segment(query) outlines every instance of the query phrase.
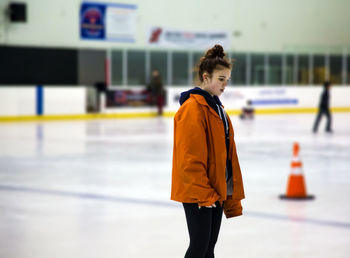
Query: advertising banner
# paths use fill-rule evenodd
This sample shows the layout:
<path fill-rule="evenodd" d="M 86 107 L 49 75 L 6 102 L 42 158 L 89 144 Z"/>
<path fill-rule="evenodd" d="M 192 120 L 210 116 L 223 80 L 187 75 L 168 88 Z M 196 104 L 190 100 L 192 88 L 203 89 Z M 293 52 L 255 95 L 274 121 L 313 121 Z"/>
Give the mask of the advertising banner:
<path fill-rule="evenodd" d="M 126 42 L 135 42 L 136 24 L 136 5 L 124 4 L 112 4 L 100 3 L 84 2 L 81 4 L 80 15 L 80 39 L 93 40 L 121 41 Z"/>
<path fill-rule="evenodd" d="M 156 106 L 157 102 L 157 97 L 152 94 L 152 92 L 146 89 L 117 89 L 115 90 L 107 90 L 106 99 L 106 107 L 137 107 Z"/>
<path fill-rule="evenodd" d="M 162 47 L 168 48 L 189 49 L 201 49 L 203 50 L 211 47 L 216 44 L 221 44 L 225 48 L 230 48 L 230 35 L 228 31 L 188 31 L 176 29 L 172 29 L 164 27 L 150 27 L 147 31 L 146 39 L 149 46 Z"/>

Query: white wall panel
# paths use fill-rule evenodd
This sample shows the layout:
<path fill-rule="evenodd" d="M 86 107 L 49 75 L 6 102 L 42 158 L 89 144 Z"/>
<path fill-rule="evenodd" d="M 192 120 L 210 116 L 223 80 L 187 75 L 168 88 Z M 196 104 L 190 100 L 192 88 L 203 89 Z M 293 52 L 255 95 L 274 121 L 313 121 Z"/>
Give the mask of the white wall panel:
<path fill-rule="evenodd" d="M 78 87 L 45 87 L 44 90 L 44 115 L 65 114 L 86 114 L 86 88 L 82 87 L 76 88 Z"/>
<path fill-rule="evenodd" d="M 0 115 L 3 116 L 31 115 L 36 115 L 36 87 L 18 87 L 0 87 Z"/>

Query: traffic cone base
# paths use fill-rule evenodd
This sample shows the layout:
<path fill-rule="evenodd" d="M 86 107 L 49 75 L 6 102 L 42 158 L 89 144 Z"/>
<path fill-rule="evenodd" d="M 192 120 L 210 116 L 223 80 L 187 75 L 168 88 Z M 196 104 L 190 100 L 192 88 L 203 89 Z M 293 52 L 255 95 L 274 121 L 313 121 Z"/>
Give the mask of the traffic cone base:
<path fill-rule="evenodd" d="M 279 198 L 285 200 L 302 200 L 300 201 L 305 200 L 311 200 L 315 198 L 313 195 L 309 195 L 301 197 L 292 197 L 285 195 L 280 195 Z"/>

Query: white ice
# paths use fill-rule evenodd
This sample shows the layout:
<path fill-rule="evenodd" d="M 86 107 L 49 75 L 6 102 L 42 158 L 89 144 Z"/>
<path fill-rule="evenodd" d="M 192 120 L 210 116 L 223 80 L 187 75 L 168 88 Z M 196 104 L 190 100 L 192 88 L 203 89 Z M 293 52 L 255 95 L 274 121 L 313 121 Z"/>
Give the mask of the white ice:
<path fill-rule="evenodd" d="M 188 244 L 188 236 L 184 213 L 181 204 L 170 201 L 173 125 L 173 118 L 139 119 L 5 123 L 0 124 L 0 258 L 93 258 L 97 257 L 140 258 L 176 258 L 183 257 Z M 292 257 L 345 258 L 350 256 L 350 113 L 334 113 L 333 118 L 334 134 L 325 134 L 323 120 L 316 135 L 311 132 L 315 114 L 285 115 L 260 115 L 253 121 L 240 121 L 236 115 L 232 117 L 238 154 L 245 184 L 246 198 L 243 202 L 244 215 L 228 220 L 224 217 L 216 249 L 216 258 L 238 257 L 243 258 L 265 257 L 270 258 Z M 292 155 L 292 146 L 295 141 L 300 143 L 304 174 L 309 194 L 316 195 L 313 201 L 282 201 L 277 196 L 285 193 Z"/>

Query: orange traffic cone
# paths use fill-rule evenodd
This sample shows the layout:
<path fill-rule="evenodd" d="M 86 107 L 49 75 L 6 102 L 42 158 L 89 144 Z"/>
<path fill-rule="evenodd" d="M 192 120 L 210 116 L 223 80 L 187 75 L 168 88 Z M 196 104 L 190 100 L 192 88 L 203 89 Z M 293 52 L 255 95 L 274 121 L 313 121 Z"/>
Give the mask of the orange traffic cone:
<path fill-rule="evenodd" d="M 289 176 L 287 187 L 287 190 L 285 195 L 280 195 L 281 200 L 282 199 L 294 199 L 301 200 L 312 199 L 315 197 L 311 195 L 307 195 L 305 182 L 304 179 L 302 167 L 302 163 L 299 156 L 299 152 L 300 148 L 298 143 L 294 143 L 293 150 L 293 158 L 291 164 L 291 172 Z"/>

